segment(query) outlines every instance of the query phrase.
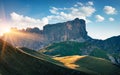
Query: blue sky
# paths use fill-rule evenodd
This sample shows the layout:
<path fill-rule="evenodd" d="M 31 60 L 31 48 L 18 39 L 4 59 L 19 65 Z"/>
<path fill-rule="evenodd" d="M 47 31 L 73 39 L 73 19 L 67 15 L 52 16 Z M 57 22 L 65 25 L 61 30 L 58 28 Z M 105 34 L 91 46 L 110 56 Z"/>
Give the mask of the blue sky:
<path fill-rule="evenodd" d="M 120 0 L 0 0 L 0 34 L 1 34 L 6 31 L 4 30 L 11 27 L 16 27 L 20 29 L 22 28 L 31 27 L 38 27 L 42 30 L 43 26 L 49 23 L 54 23 L 63 22 L 67 21 L 72 20 L 77 17 L 86 20 L 86 27 L 89 35 L 94 38 L 101 39 L 105 39 L 114 36 L 120 35 L 120 9 L 119 4 L 120 6 Z"/>

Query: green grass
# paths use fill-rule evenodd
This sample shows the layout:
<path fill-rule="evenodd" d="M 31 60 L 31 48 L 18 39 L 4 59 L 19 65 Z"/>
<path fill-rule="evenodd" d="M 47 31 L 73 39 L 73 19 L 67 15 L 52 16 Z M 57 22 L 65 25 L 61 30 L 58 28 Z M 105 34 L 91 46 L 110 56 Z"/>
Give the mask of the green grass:
<path fill-rule="evenodd" d="M 111 63 L 111 62 L 101 58 L 92 57 L 90 56 L 86 56 L 86 57 L 81 59 L 77 61 L 76 60 L 76 64 L 80 65 L 80 66 L 89 70 L 91 70 L 99 74 L 104 75 L 115 75 L 113 74 L 119 75 L 120 73 L 120 68 L 117 67 Z M 78 69 L 79 69 L 79 68 L 78 67 Z"/>
<path fill-rule="evenodd" d="M 93 56 L 106 59 L 109 60 L 107 53 L 108 52 L 98 49 L 96 49 L 94 50 L 88 55 Z"/>
<path fill-rule="evenodd" d="M 86 56 L 75 61 L 71 64 L 79 65 L 79 67 L 73 69 L 68 67 L 63 63 L 53 59 L 49 56 L 47 56 L 38 52 L 31 50 L 27 48 L 23 48 L 19 49 L 14 47 L 6 42 L 0 40 L 0 74 L 5 75 L 95 75 L 93 74 L 98 75 L 98 74 L 105 75 L 119 75 L 120 73 L 120 68 L 119 68 L 115 65 L 114 65 L 110 62 L 104 59 L 92 57 L 90 56 Z M 68 59 L 72 57 L 71 55 Z"/>
<path fill-rule="evenodd" d="M 89 48 L 90 47 L 94 47 L 92 48 L 91 48 L 90 49 L 94 50 L 92 49 L 95 49 L 97 48 L 92 45 L 86 42 L 84 43 L 80 43 L 76 42 L 66 41 L 67 42 L 54 43 L 50 45 L 43 49 L 39 50 L 41 52 L 48 55 L 57 56 L 66 56 L 70 55 L 68 56 L 73 55 L 80 55 L 89 53 L 91 50 L 90 51 Z M 88 53 L 83 52 L 85 51 Z"/>
<path fill-rule="evenodd" d="M 82 72 L 72 69 L 58 65 L 55 64 L 50 61 L 45 59 L 41 57 L 37 57 L 33 55 L 31 55 L 31 54 L 24 51 L 16 48 L 9 44 L 1 40 L 0 41 L 0 73 L 3 75 L 49 75 L 47 74 L 52 75 L 81 75 L 79 74 L 85 75 L 83 74 L 87 75 L 89 75 L 83 72 Z M 4 51 L 3 49 L 4 46 Z"/>
<path fill-rule="evenodd" d="M 43 49 L 39 50 L 41 52 L 48 55 L 55 56 L 64 56 L 79 55 L 88 55 L 97 57 L 106 59 L 110 60 L 109 59 L 107 55 L 107 52 L 97 47 L 86 42 L 83 43 L 75 42 L 66 41 L 66 42 L 55 43 L 50 45 Z"/>
<path fill-rule="evenodd" d="M 27 53 L 31 54 L 31 55 L 39 58 L 44 60 L 49 61 L 52 63 L 57 64 L 63 64 L 53 59 L 52 58 L 52 57 L 41 53 L 31 49 L 24 47 L 20 47 L 22 48 L 18 48 L 20 49 Z"/>
<path fill-rule="evenodd" d="M 57 57 L 57 60 L 61 61 L 65 64 L 69 62 L 70 64 L 70 61 L 72 65 L 73 64 L 77 65 L 76 69 L 80 71 L 87 72 L 87 73 L 91 73 L 99 75 L 120 75 L 120 68 L 110 62 L 110 61 L 100 58 L 89 56 L 79 56 L 79 59 L 78 56 L 65 56 L 67 57 Z M 77 60 L 74 61 L 74 59 L 77 57 Z M 68 60 L 71 59 L 72 58 L 72 60 Z"/>

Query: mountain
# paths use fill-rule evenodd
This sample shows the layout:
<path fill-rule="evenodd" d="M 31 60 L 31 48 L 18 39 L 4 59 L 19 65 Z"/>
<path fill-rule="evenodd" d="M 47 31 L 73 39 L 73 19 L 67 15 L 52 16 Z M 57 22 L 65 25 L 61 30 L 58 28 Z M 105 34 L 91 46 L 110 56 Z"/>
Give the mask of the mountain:
<path fill-rule="evenodd" d="M 44 38 L 41 31 L 37 28 L 32 28 L 34 29 L 28 28 L 26 30 L 22 29 L 24 30 L 19 30 L 15 28 L 12 28 L 10 33 L 5 33 L 2 37 L 2 39 L 10 43 L 14 46 L 19 47 L 26 47 L 37 50 L 41 48 L 43 48 L 44 44 L 45 45 L 43 41 L 44 41 Z"/>
<path fill-rule="evenodd" d="M 102 49 L 109 53 L 110 54 L 112 54 L 108 57 L 111 58 L 112 62 L 115 63 L 120 64 L 120 36 L 115 36 L 110 38 L 109 38 L 105 40 L 93 40 L 88 43 L 90 43 L 97 46 Z M 112 56 L 111 57 L 111 55 L 112 55 Z"/>
<path fill-rule="evenodd" d="M 87 73 L 73 69 L 68 68 L 64 66 L 62 66 L 54 62 L 52 62 L 48 60 L 46 60 L 46 59 L 49 59 L 54 60 L 49 57 L 47 55 L 46 58 L 45 60 L 45 57 L 43 59 L 43 56 L 39 54 L 39 56 L 42 56 L 40 57 L 36 56 L 26 52 L 23 50 L 16 48 L 4 41 L 0 40 L 0 73 L 3 75 L 49 75 L 47 74 L 52 75 L 88 75 Z"/>
<path fill-rule="evenodd" d="M 58 43 L 54 43 L 49 45 L 44 48 L 39 50 L 39 52 L 43 53 L 47 55 L 54 56 L 61 56 L 59 57 L 64 56 L 79 55 L 88 55 L 96 57 L 103 58 L 109 60 L 115 64 L 120 65 L 120 52 L 117 52 L 115 53 L 114 49 L 119 47 L 114 47 L 111 45 L 112 46 L 105 49 L 104 47 L 107 45 L 110 45 L 108 44 L 100 44 L 104 42 L 104 41 L 100 41 L 98 39 L 96 43 L 90 42 L 86 41 L 88 42 L 83 42 L 67 41 Z M 112 48 L 114 50 L 112 50 L 108 48 Z M 105 43 L 106 41 L 105 39 Z M 114 52 L 111 52 L 112 51 Z"/>
<path fill-rule="evenodd" d="M 40 53 L 34 50 L 29 49 L 24 47 L 18 48 L 13 47 L 12 45 L 2 40 L 0 40 L 0 75 L 99 75 L 97 74 L 112 75 L 114 74 L 119 75 L 120 73 L 120 68 L 115 65 L 114 65 L 110 62 L 106 60 L 97 58 L 96 57 L 84 56 L 75 56 L 59 57 L 55 57 L 54 59 L 50 57 Z M 65 61 L 69 61 L 68 64 L 70 64 L 69 66 L 65 64 L 67 64 L 67 62 L 63 62 Z M 92 61 L 92 62 L 89 61 L 93 60 Z M 72 61 L 70 61 L 71 60 L 72 58 Z M 75 63 L 70 63 L 73 62 Z M 107 67 L 107 71 L 106 69 Z"/>
<path fill-rule="evenodd" d="M 73 41 L 84 42 L 88 40 L 92 40 L 91 39 L 87 34 L 86 28 L 86 24 L 84 20 L 83 19 L 79 19 L 78 18 L 74 19 L 74 20 L 61 23 L 51 24 L 45 25 L 43 28 L 43 30 L 38 30 L 40 29 L 36 27 L 34 28 L 30 28 L 19 30 L 15 28 L 12 28 L 10 33 L 7 33 L 3 35 L 2 39 L 3 39 L 12 44 L 13 46 L 17 46 L 30 48 L 36 50 L 38 50 L 46 46 L 51 43 L 57 42 L 68 41 L 66 40 Z"/>
<path fill-rule="evenodd" d="M 49 51 L 46 51 L 43 53 L 47 54 L 56 55 L 60 55 L 63 56 L 76 54 L 83 55 L 89 55 L 90 52 L 92 56 L 102 57 L 101 56 L 101 55 L 106 59 L 110 59 L 113 63 L 120 64 L 120 36 L 112 37 L 105 40 L 92 39 L 92 38 L 88 36 L 86 28 L 86 24 L 84 20 L 76 18 L 77 19 L 75 19 L 71 21 L 63 22 L 64 23 L 49 24 L 44 26 L 43 30 L 40 30 L 40 29 L 36 27 L 34 28 L 30 28 L 19 30 L 15 28 L 12 28 L 10 33 L 7 33 L 3 35 L 2 39 L 5 40 L 13 45 L 13 46 L 18 47 L 25 47 L 36 50 L 39 50 L 43 48 Z M 84 48 L 78 47 L 77 48 L 80 48 L 80 50 L 78 49 L 76 49 L 76 47 L 70 49 L 71 50 L 71 51 L 68 51 L 68 49 L 64 47 L 60 47 L 61 48 L 60 50 L 56 50 L 57 48 L 52 51 L 44 48 L 44 47 L 48 46 L 50 44 L 62 42 L 64 42 L 65 41 L 74 41 L 79 42 L 85 44 L 85 43 L 90 45 L 85 45 Z M 72 45 L 65 45 L 66 47 L 71 46 L 72 48 Z M 93 50 L 95 46 L 95 48 L 97 49 Z M 73 50 L 72 51 L 71 49 L 75 49 Z M 59 46 L 55 46 L 58 47 L 59 48 Z M 98 53 L 100 52 L 101 54 Z M 58 45 L 60 45 L 59 43 Z M 49 52 L 50 51 L 52 52 Z M 94 52 L 91 52 L 92 51 Z M 60 54 L 57 54 L 58 53 Z"/>
<path fill-rule="evenodd" d="M 87 35 L 86 26 L 86 24 L 84 20 L 83 19 L 79 19 L 77 18 L 71 21 L 68 21 L 63 23 L 51 24 L 45 25 L 43 30 L 44 34 L 45 37 L 47 42 L 51 42 L 51 43 L 55 42 L 68 41 L 66 40 L 76 41 L 83 42 L 91 38 Z"/>
<path fill-rule="evenodd" d="M 94 57 L 88 56 L 78 56 L 78 55 L 62 57 L 55 57 L 54 59 L 50 57 L 33 50 L 23 47 L 19 48 L 16 48 L 4 41 L 0 40 L 0 59 L 0 73 L 3 75 L 96 75 L 100 74 L 107 75 L 112 75 L 114 74 L 119 75 L 120 73 L 120 68 L 108 61 L 107 60 Z"/>

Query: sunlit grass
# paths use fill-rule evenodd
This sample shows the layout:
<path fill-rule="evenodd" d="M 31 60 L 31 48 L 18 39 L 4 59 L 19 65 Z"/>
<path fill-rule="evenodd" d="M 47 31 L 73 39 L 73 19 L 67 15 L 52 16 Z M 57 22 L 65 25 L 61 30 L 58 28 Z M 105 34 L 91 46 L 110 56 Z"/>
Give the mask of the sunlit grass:
<path fill-rule="evenodd" d="M 53 59 L 57 60 L 61 62 L 66 66 L 70 68 L 75 69 L 78 67 L 81 67 L 79 65 L 75 64 L 76 61 L 80 59 L 85 57 L 85 56 L 73 55 L 75 56 L 71 56 L 61 57 L 57 57 Z"/>

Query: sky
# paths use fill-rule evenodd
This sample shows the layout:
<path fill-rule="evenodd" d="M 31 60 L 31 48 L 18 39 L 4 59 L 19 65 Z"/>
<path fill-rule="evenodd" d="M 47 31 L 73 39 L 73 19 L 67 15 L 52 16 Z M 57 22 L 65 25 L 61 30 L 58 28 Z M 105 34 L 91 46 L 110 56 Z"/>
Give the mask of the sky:
<path fill-rule="evenodd" d="M 55 23 L 64 22 L 75 19 L 75 18 L 84 19 L 86 22 L 86 28 L 89 36 L 96 39 L 106 39 L 113 36 L 117 36 L 120 35 L 120 9 L 119 4 L 120 6 L 120 0 L 0 0 L 0 35 L 1 35 L 6 31 L 12 27 L 16 27 L 19 29 L 30 27 L 38 27 L 41 29 L 47 24 L 51 24 Z"/>

